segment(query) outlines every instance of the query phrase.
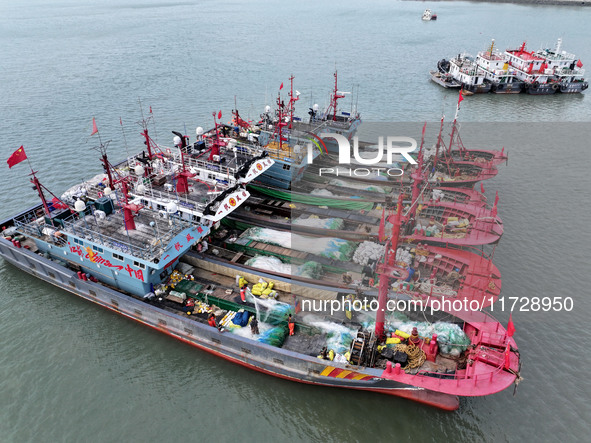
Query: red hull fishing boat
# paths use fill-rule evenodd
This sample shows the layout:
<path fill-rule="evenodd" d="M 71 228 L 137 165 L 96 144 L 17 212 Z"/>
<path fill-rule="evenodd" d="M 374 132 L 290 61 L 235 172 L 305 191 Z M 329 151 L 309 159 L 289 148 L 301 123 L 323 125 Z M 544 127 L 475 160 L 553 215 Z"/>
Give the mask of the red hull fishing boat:
<path fill-rule="evenodd" d="M 505 151 L 504 147 L 500 150 L 467 149 L 464 145 L 460 137 L 457 119 L 460 107 L 460 104 L 463 99 L 461 90 L 459 97 L 450 137 L 450 141 L 447 149 L 442 141 L 441 135 L 443 127 L 443 118 L 442 116 L 439 135 L 435 149 L 437 154 L 436 155 L 439 161 L 445 163 L 449 160 L 454 163 L 459 163 L 476 165 L 491 168 L 508 161 L 508 155 Z"/>
<path fill-rule="evenodd" d="M 392 232 L 386 245 L 384 262 L 378 265 L 379 285 L 376 318 L 351 303 L 348 309 L 333 310 L 333 305 L 344 302 L 336 293 L 329 299 L 313 288 L 290 304 L 254 296 L 254 286 L 243 296 L 247 281 L 237 279 L 240 287 L 217 273 L 192 267 L 193 256 L 206 250 L 205 239 L 221 219 L 249 197 L 240 180 L 249 178 L 248 169 L 233 168 L 233 178 L 222 191 L 188 182 L 201 174 L 201 165 L 188 166 L 181 152 L 179 167 L 173 167 L 163 180 L 159 173 L 164 161 L 157 155 L 137 155 L 118 165 L 112 177 L 103 143 L 100 147 L 108 178 L 100 182 L 101 193 L 69 194 L 70 199 L 46 201 L 43 188 L 32 171 L 32 181 L 43 203 L 1 221 L 0 257 L 17 268 L 80 297 L 221 358 L 276 377 L 309 384 L 369 391 L 399 396 L 451 411 L 459 407 L 459 397 L 489 395 L 500 391 L 519 381 L 519 353 L 513 337 L 512 321 L 506 330 L 488 314 L 455 309 L 455 305 L 479 300 L 454 299 L 445 304 L 443 297 L 427 296 L 413 301 L 402 287 L 400 295 L 392 291 L 392 283 L 409 276 L 396 260 L 403 207 L 400 195 Z M 481 290 L 476 273 L 496 273 L 490 262 L 467 260 L 468 273 L 463 284 Z M 181 198 L 160 209 L 156 199 L 168 183 Z M 22 147 L 8 159 L 10 168 L 27 158 Z M 458 262 L 431 265 L 441 270 Z M 388 306 L 389 302 L 408 304 L 406 308 Z M 420 246 L 430 254 L 438 251 L 435 247 Z M 324 302 L 324 308 L 314 309 L 312 302 Z M 259 324 L 252 325 L 252 314 L 256 314 Z M 293 301 L 291 292 L 280 296 Z M 182 211 L 183 201 L 192 213 Z"/>

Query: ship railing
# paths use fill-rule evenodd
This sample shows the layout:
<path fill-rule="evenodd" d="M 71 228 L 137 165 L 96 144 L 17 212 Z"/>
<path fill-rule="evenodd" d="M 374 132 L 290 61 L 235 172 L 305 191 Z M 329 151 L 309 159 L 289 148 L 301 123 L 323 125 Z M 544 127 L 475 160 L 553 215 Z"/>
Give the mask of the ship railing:
<path fill-rule="evenodd" d="M 562 61 L 566 60 L 571 61 L 576 60 L 576 58 L 575 54 L 567 53 L 566 52 L 562 53 L 557 53 L 548 51 L 536 51 L 535 55 L 537 55 L 551 61 Z"/>
<path fill-rule="evenodd" d="M 77 214 L 63 220 L 63 226 L 60 230 L 91 241 L 96 244 L 131 255 L 138 258 L 149 260 L 161 255 L 163 248 L 162 246 L 157 247 L 150 245 L 147 247 L 143 247 L 118 239 L 109 236 L 102 233 L 98 230 L 91 228 L 91 222 L 80 223 Z M 160 231 L 160 245 L 165 245 L 175 236 L 168 232 L 164 232 Z M 99 223 L 97 219 L 96 223 Z"/>
<path fill-rule="evenodd" d="M 155 231 L 153 244 L 143 247 L 121 239 L 112 237 L 105 234 L 100 231 L 100 223 L 98 219 L 92 215 L 87 215 L 83 217 L 91 217 L 91 221 L 84 220 L 84 224 L 80 222 L 78 214 L 74 214 L 69 217 L 62 220 L 58 229 L 66 233 L 70 233 L 78 237 L 87 239 L 98 245 L 115 250 L 149 261 L 160 256 L 167 245 L 181 230 L 189 226 L 189 223 L 174 215 L 169 215 L 169 219 L 174 221 L 170 224 L 159 224 L 157 230 Z M 97 225 L 98 229 L 93 229 L 93 224 Z M 54 226 L 46 225 L 48 227 L 55 228 Z"/>
<path fill-rule="evenodd" d="M 215 172 L 227 176 L 229 180 L 234 178 L 239 168 L 237 166 L 236 168 L 223 165 L 219 163 L 207 160 L 203 160 L 199 158 L 186 157 L 184 160 L 185 165 L 196 169 L 211 172 Z M 181 156 L 177 149 L 174 149 L 170 155 L 173 162 L 180 165 L 182 164 Z"/>
<path fill-rule="evenodd" d="M 305 147 L 300 147 L 300 153 L 294 151 L 294 147 L 288 144 L 289 148 L 287 149 L 280 149 L 270 148 L 269 146 L 265 147 L 265 151 L 267 151 L 270 157 L 274 159 L 295 163 L 299 163 L 304 157 Z"/>
<path fill-rule="evenodd" d="M 137 186 L 132 193 L 139 198 L 151 200 L 155 203 L 160 204 L 165 207 L 169 202 L 177 202 L 183 206 L 183 207 L 191 209 L 202 214 L 208 204 L 212 202 L 218 195 L 213 194 L 205 196 L 208 199 L 206 203 L 201 203 L 191 200 L 189 200 L 187 196 L 183 197 L 175 192 L 163 192 L 159 190 L 155 190 L 150 186 L 146 186 L 144 191 L 138 191 Z"/>
<path fill-rule="evenodd" d="M 230 155 L 233 155 L 233 151 L 229 148 L 229 144 L 233 139 L 236 143 L 235 146 L 238 150 L 238 152 L 251 156 L 257 156 L 261 154 L 260 149 L 256 146 L 241 142 L 231 137 L 219 137 L 219 140 L 222 142 L 219 148 L 221 152 L 224 152 Z M 213 146 L 216 141 L 216 137 L 207 137 L 203 139 L 205 143 L 205 147 L 209 149 Z"/>
<path fill-rule="evenodd" d="M 570 69 L 568 68 L 564 68 L 560 70 L 556 70 L 555 74 L 559 76 L 583 76 L 585 72 L 585 69 L 581 68 Z"/>

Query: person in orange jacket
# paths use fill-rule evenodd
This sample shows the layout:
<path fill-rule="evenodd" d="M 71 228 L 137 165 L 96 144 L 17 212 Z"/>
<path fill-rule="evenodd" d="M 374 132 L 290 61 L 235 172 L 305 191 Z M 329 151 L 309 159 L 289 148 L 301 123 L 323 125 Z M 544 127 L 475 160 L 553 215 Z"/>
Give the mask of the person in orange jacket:
<path fill-rule="evenodd" d="M 289 335 L 292 336 L 294 335 L 295 323 L 293 319 L 292 318 L 291 314 L 289 314 L 288 319 Z"/>

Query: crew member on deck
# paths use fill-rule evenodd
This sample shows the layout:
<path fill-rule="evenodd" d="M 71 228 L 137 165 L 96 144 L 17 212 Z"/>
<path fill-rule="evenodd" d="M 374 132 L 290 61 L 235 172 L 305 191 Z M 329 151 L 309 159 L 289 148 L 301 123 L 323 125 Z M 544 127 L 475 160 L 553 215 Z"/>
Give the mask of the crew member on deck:
<path fill-rule="evenodd" d="M 258 322 L 256 316 L 257 315 L 253 315 L 251 322 L 250 320 L 251 333 L 254 335 L 258 335 L 259 333 Z"/>
<path fill-rule="evenodd" d="M 288 319 L 289 335 L 292 336 L 293 336 L 295 332 L 294 333 L 295 327 L 295 323 L 293 319 L 292 318 L 291 314 L 289 314 Z"/>

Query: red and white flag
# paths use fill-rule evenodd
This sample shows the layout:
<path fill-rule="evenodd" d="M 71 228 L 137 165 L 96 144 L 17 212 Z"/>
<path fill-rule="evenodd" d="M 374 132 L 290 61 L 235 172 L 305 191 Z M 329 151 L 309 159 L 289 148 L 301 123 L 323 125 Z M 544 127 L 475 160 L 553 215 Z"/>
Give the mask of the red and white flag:
<path fill-rule="evenodd" d="M 11 168 L 15 165 L 27 159 L 23 146 L 19 148 L 8 158 L 7 163 L 9 167 L 10 168 Z"/>

